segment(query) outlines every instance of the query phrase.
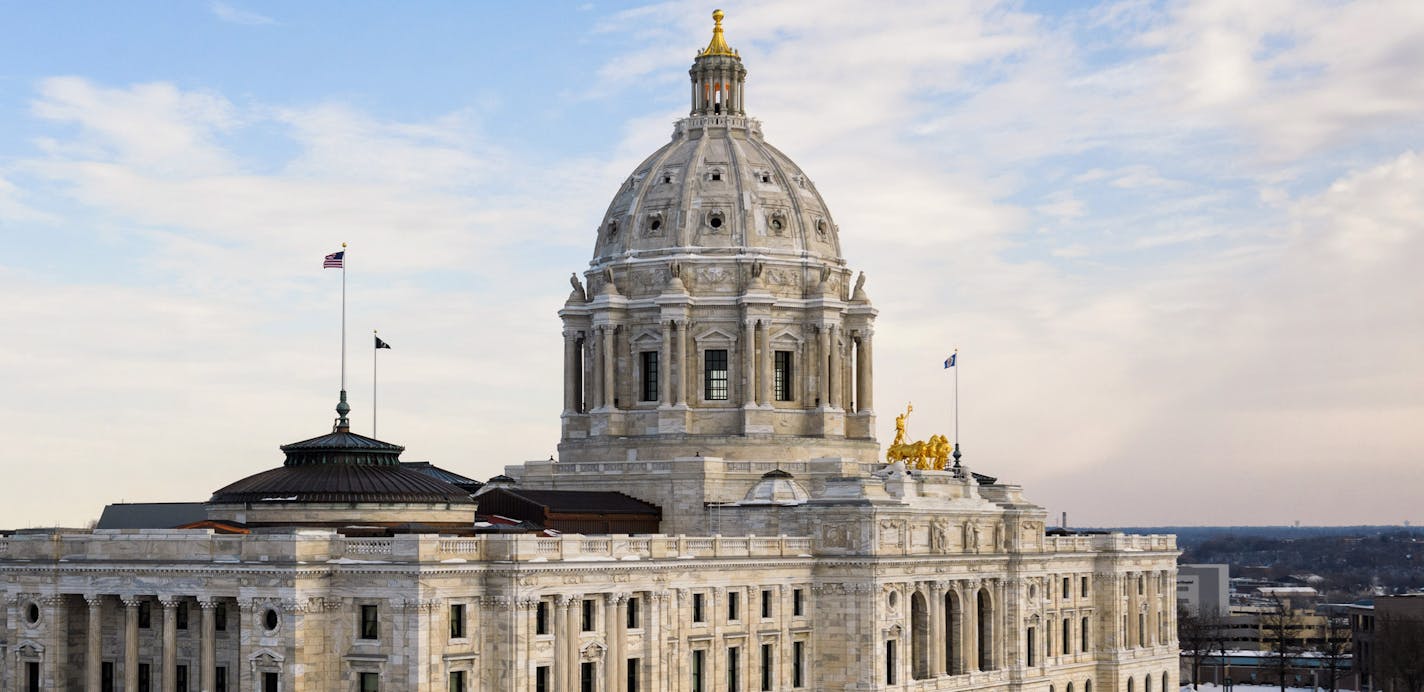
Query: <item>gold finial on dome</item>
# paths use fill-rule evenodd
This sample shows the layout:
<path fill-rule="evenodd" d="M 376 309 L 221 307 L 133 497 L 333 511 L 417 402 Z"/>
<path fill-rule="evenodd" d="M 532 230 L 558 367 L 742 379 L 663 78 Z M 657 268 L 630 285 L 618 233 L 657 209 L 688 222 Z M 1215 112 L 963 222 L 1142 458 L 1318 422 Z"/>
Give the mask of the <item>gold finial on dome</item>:
<path fill-rule="evenodd" d="M 721 22 L 725 15 L 722 10 L 718 9 L 712 13 L 715 24 L 712 38 L 706 49 L 700 52 L 698 56 L 711 56 L 716 55 L 736 57 L 738 54 L 727 43 L 724 37 L 723 30 Z"/>

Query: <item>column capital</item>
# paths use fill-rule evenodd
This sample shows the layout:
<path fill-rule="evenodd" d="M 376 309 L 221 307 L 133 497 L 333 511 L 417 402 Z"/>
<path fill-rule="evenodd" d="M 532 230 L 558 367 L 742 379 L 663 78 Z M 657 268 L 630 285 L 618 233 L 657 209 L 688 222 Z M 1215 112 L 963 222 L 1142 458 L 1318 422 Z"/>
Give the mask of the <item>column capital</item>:
<path fill-rule="evenodd" d="M 160 595 L 158 601 L 165 610 L 171 610 L 177 607 L 184 598 L 180 596 Z"/>
<path fill-rule="evenodd" d="M 90 608 L 98 608 L 103 606 L 106 596 L 103 594 L 84 594 L 84 598 L 88 604 Z"/>
<path fill-rule="evenodd" d="M 119 598 L 125 607 L 131 609 L 137 609 L 145 599 L 141 597 L 133 595 L 120 595 Z"/>
<path fill-rule="evenodd" d="M 217 598 L 209 597 L 197 597 L 197 603 L 199 608 L 205 611 L 210 610 L 215 610 L 221 604 Z"/>

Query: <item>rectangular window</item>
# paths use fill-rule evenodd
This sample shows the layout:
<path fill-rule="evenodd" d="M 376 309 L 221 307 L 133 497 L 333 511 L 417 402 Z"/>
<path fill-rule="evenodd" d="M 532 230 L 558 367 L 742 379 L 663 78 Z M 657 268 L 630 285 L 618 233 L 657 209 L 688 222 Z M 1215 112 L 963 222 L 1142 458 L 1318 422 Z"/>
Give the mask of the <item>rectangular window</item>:
<path fill-rule="evenodd" d="M 793 644 L 792 668 L 793 687 L 798 688 L 804 687 L 805 683 L 804 676 L 804 641 L 795 641 Z"/>
<path fill-rule="evenodd" d="M 896 685 L 896 640 L 886 640 L 886 681 L 887 685 Z"/>
<path fill-rule="evenodd" d="M 1062 595 L 1065 600 L 1071 598 L 1071 577 L 1064 577 L 1062 587 Z"/>
<path fill-rule="evenodd" d="M 177 692 L 188 692 L 189 688 L 188 671 L 188 666 L 180 664 L 176 666 L 175 675 L 175 685 Z"/>
<path fill-rule="evenodd" d="M 40 692 L 40 672 L 39 663 L 31 661 L 25 663 L 26 675 L 26 685 L 28 692 Z"/>
<path fill-rule="evenodd" d="M 187 602 L 179 602 L 176 607 L 176 613 L 175 617 L 176 623 L 176 629 L 181 630 L 187 630 L 189 622 L 189 614 Z"/>
<path fill-rule="evenodd" d="M 776 351 L 774 355 L 774 396 L 777 401 L 790 401 L 794 400 L 793 391 L 793 353 L 789 351 Z"/>
<path fill-rule="evenodd" d="M 596 601 L 593 599 L 583 599 L 581 605 L 581 631 L 586 632 L 591 632 L 595 630 L 596 624 Z"/>
<path fill-rule="evenodd" d="M 595 663 L 591 661 L 583 661 L 580 666 L 580 692 L 596 692 L 596 670 Z"/>
<path fill-rule="evenodd" d="M 138 692 L 151 692 L 151 665 L 143 662 L 138 665 L 138 676 L 137 686 Z"/>
<path fill-rule="evenodd" d="M 548 601 L 544 600 L 540 600 L 536 605 L 536 611 L 535 615 L 536 621 L 536 635 L 549 635 Z"/>
<path fill-rule="evenodd" d="M 466 692 L 465 675 L 465 671 L 452 671 L 449 677 L 449 685 L 448 692 Z"/>
<path fill-rule="evenodd" d="M 693 610 L 692 619 L 694 623 L 699 623 L 704 622 L 704 594 L 698 593 L 693 594 L 692 608 Z"/>
<path fill-rule="evenodd" d="M 626 672 L 626 692 L 639 692 L 640 688 L 641 674 L 640 666 L 642 661 L 638 658 L 627 659 Z"/>
<path fill-rule="evenodd" d="M 772 644 L 762 644 L 761 649 L 760 674 L 761 681 L 760 690 L 763 692 L 768 692 L 773 689 L 774 671 L 774 650 Z"/>
<path fill-rule="evenodd" d="M 549 666 L 540 666 L 536 668 L 535 681 L 535 688 L 536 692 L 549 692 L 549 686 L 550 670 Z"/>
<path fill-rule="evenodd" d="M 740 667 L 740 647 L 733 646 L 727 649 L 727 684 L 729 692 L 740 692 L 740 681 L 739 677 Z"/>
<path fill-rule="evenodd" d="M 455 639 L 464 638 L 466 635 L 466 613 L 464 604 L 454 604 L 450 606 L 450 638 Z"/>
<path fill-rule="evenodd" d="M 1081 578 L 1081 595 L 1084 597 L 1088 596 L 1089 586 L 1089 578 L 1085 576 Z"/>
<path fill-rule="evenodd" d="M 740 612 L 739 608 L 740 602 L 740 593 L 735 591 L 729 591 L 727 595 L 727 618 L 729 622 L 734 622 L 740 619 Z"/>
<path fill-rule="evenodd" d="M 146 629 L 151 627 L 151 603 L 146 600 L 139 602 L 138 613 L 138 624 L 141 629 Z"/>
<path fill-rule="evenodd" d="M 1026 666 L 1036 666 L 1035 627 L 1028 627 L 1026 631 Z"/>
<path fill-rule="evenodd" d="M 262 692 L 280 692 L 279 675 L 277 672 L 264 672 L 262 675 Z"/>
<path fill-rule="evenodd" d="M 227 627 L 227 609 L 225 603 L 220 602 L 215 605 L 214 613 L 215 631 L 226 631 Z"/>
<path fill-rule="evenodd" d="M 659 397 L 659 370 L 658 353 L 654 351 L 645 351 L 640 353 L 641 372 L 642 378 L 641 401 L 657 401 Z"/>
<path fill-rule="evenodd" d="M 761 591 L 761 618 L 768 619 L 772 617 L 773 590 L 765 589 Z"/>
<path fill-rule="evenodd" d="M 704 351 L 704 399 L 711 401 L 728 399 L 728 352 L 724 349 L 714 349 Z"/>
<path fill-rule="evenodd" d="M 1072 653 L 1071 622 L 1069 618 L 1062 619 L 1062 634 L 1061 643 L 1062 653 L 1066 655 Z"/>
<path fill-rule="evenodd" d="M 115 687 L 114 682 L 114 663 L 110 661 L 104 661 L 101 665 L 101 692 L 114 692 Z"/>
<path fill-rule="evenodd" d="M 364 672 L 359 675 L 359 692 L 379 692 L 379 678 L 378 673 Z"/>
<path fill-rule="evenodd" d="M 1085 653 L 1088 651 L 1089 645 L 1089 618 L 1083 617 L 1080 623 L 1080 650 Z"/>
<path fill-rule="evenodd" d="M 379 638 L 379 630 L 378 607 L 375 605 L 360 605 L 359 638 L 365 640 L 374 640 Z"/>
<path fill-rule="evenodd" d="M 804 594 L 803 589 L 798 588 L 793 590 L 792 596 L 793 604 L 793 616 L 799 617 L 804 615 Z"/>
<path fill-rule="evenodd" d="M 639 609 L 641 600 L 637 597 L 630 597 L 627 602 L 626 613 L 626 620 L 625 625 L 627 629 L 637 629 L 641 627 Z"/>
<path fill-rule="evenodd" d="M 224 666 L 217 666 L 215 672 L 215 692 L 228 692 L 228 669 Z"/>
<path fill-rule="evenodd" d="M 704 671 L 705 650 L 692 650 L 691 679 L 691 692 L 705 692 L 703 677 Z"/>

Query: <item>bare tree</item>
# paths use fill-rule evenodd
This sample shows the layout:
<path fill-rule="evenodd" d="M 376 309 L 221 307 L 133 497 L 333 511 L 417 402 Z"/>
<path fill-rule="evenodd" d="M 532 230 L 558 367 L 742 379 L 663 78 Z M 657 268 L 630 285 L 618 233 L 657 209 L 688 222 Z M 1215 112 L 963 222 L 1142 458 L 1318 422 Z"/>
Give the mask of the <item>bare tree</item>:
<path fill-rule="evenodd" d="M 1289 672 L 1293 654 L 1299 650 L 1299 639 L 1297 635 L 1301 626 L 1301 618 L 1289 601 L 1275 595 L 1268 610 L 1259 616 L 1259 627 L 1262 638 L 1269 648 L 1272 669 L 1276 674 L 1281 692 L 1286 692 L 1288 685 L 1287 676 Z"/>
<path fill-rule="evenodd" d="M 1341 674 L 1347 668 L 1352 656 L 1351 632 L 1348 617 L 1330 615 L 1322 628 L 1323 640 L 1318 650 L 1321 662 L 1327 676 L 1323 686 L 1332 692 L 1336 692 Z"/>
<path fill-rule="evenodd" d="M 1424 619 L 1402 617 L 1395 615 L 1381 615 L 1376 617 L 1376 627 L 1374 639 L 1374 658 L 1379 688 L 1395 692 L 1424 692 Z"/>
<path fill-rule="evenodd" d="M 1225 637 L 1223 619 L 1214 612 L 1206 613 L 1193 613 L 1184 608 L 1180 608 L 1178 618 L 1178 637 L 1180 651 L 1191 660 L 1191 682 L 1193 689 L 1197 688 L 1200 676 L 1200 668 L 1219 646 Z"/>

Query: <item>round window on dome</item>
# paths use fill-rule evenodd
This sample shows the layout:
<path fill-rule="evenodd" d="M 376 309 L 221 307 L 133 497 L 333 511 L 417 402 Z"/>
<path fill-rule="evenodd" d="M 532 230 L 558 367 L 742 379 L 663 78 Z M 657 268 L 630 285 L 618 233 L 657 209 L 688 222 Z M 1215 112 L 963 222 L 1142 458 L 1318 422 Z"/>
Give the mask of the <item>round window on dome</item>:
<path fill-rule="evenodd" d="M 655 231 L 660 230 L 661 226 L 661 218 L 655 216 L 649 220 L 649 228 Z"/>
<path fill-rule="evenodd" d="M 707 219 L 707 225 L 714 229 L 721 229 L 725 222 L 725 215 L 719 211 L 709 212 Z"/>

